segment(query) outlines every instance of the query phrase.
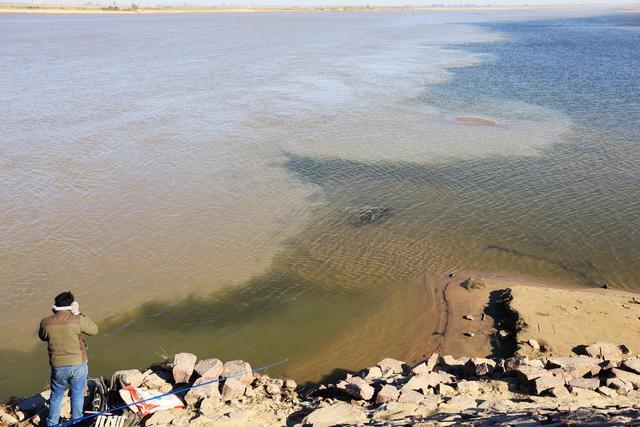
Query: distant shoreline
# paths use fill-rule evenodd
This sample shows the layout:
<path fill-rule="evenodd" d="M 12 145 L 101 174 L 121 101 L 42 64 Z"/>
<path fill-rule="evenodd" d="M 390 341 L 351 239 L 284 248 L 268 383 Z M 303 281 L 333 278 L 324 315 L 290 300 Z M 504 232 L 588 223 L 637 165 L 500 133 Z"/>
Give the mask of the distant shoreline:
<path fill-rule="evenodd" d="M 540 9 L 565 9 L 579 6 L 566 5 L 558 6 L 427 6 L 423 7 L 413 6 L 383 7 L 351 6 L 323 7 L 218 7 L 176 7 L 138 6 L 134 4 L 130 6 L 77 6 L 38 4 L 40 5 L 11 3 L 0 4 L 0 13 L 33 14 L 121 14 L 152 13 L 157 14 L 172 13 L 283 13 L 318 12 L 426 12 L 449 11 L 484 10 L 517 10 Z M 638 11 L 633 9 L 627 9 L 631 12 Z"/>

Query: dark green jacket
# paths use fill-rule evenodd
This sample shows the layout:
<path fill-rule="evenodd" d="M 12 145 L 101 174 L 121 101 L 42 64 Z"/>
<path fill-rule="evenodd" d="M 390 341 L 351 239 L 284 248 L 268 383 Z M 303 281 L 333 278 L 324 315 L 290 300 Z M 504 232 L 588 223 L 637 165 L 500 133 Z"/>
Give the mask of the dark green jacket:
<path fill-rule="evenodd" d="M 87 347 L 82 334 L 91 335 L 96 335 L 98 332 L 98 327 L 94 322 L 84 315 L 75 315 L 68 311 L 59 311 L 53 315 L 43 319 L 40 324 L 39 333 L 40 340 L 48 342 L 49 362 L 51 367 L 72 366 L 76 366 L 81 364 L 87 360 Z"/>

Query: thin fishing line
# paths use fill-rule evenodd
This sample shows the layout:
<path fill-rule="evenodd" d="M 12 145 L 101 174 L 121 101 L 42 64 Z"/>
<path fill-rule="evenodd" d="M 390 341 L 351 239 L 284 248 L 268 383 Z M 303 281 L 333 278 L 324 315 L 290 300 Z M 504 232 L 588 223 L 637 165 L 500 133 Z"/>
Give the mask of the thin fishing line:
<path fill-rule="evenodd" d="M 222 381 L 227 379 L 244 375 L 248 372 L 254 373 L 288 362 L 290 359 L 284 359 L 249 371 L 245 371 L 232 375 L 218 378 L 218 379 L 192 386 L 172 391 L 156 396 L 111 409 L 109 410 L 96 413 L 61 423 L 56 426 L 61 427 L 66 427 L 101 415 L 105 415 L 128 408 L 128 407 L 164 397 L 169 395 L 178 394 L 194 389 Z"/>

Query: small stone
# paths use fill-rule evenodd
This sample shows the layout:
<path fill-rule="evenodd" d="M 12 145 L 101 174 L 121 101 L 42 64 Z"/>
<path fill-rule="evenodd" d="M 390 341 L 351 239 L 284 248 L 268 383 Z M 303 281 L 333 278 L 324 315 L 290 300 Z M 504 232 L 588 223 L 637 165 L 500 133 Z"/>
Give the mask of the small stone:
<path fill-rule="evenodd" d="M 222 405 L 222 401 L 216 397 L 211 397 L 203 399 L 199 407 L 199 412 L 206 417 L 213 419 L 217 418 L 220 414 L 220 406 Z"/>
<path fill-rule="evenodd" d="M 625 371 L 614 367 L 611 371 L 616 378 L 626 381 L 632 384 L 635 389 L 640 388 L 640 375 Z"/>
<path fill-rule="evenodd" d="M 562 398 L 571 396 L 570 395 L 570 393 L 565 386 L 558 386 L 553 388 L 549 391 L 550 395 L 557 398 Z"/>
<path fill-rule="evenodd" d="M 598 387 L 597 391 L 603 395 L 609 397 L 614 398 L 618 396 L 618 392 L 613 389 L 609 387 L 603 386 L 599 387 Z"/>
<path fill-rule="evenodd" d="M 162 410 L 154 413 L 145 421 L 145 426 L 162 426 L 170 424 L 174 420 L 174 415 L 170 411 L 166 410 Z"/>
<path fill-rule="evenodd" d="M 193 372 L 197 358 L 194 354 L 188 353 L 179 353 L 174 356 L 173 367 L 173 376 L 175 384 L 182 383 L 188 383 Z"/>
<path fill-rule="evenodd" d="M 394 386 L 390 385 L 384 385 L 378 393 L 376 399 L 376 403 L 379 404 L 398 400 L 399 395 L 399 391 Z"/>
<path fill-rule="evenodd" d="M 424 362 L 423 362 L 413 367 L 415 368 L 412 368 L 411 372 L 413 375 L 424 374 L 428 373 L 431 371 L 427 368 L 427 364 Z"/>
<path fill-rule="evenodd" d="M 408 389 L 401 391 L 399 398 L 398 397 L 398 402 L 403 403 L 420 403 L 423 399 L 424 401 L 424 395 L 420 393 L 417 391 L 409 389 Z"/>
<path fill-rule="evenodd" d="M 364 378 L 368 380 L 379 379 L 381 378 L 383 373 L 382 372 L 381 368 L 377 366 L 369 368 L 368 368 L 367 372 Z"/>
<path fill-rule="evenodd" d="M 272 396 L 277 396 L 281 395 L 282 392 L 281 387 L 274 383 L 269 383 L 271 384 L 267 384 L 266 389 L 265 389 L 267 393 L 268 394 Z"/>
<path fill-rule="evenodd" d="M 527 383 L 533 381 L 538 378 L 545 375 L 549 375 L 545 369 L 524 365 L 522 365 L 517 367 L 515 371 L 517 376 L 521 382 Z"/>
<path fill-rule="evenodd" d="M 20 421 L 14 416 L 2 410 L 0 410 L 0 421 L 1 425 L 6 426 L 17 425 Z"/>
<path fill-rule="evenodd" d="M 463 317 L 463 319 L 471 321 L 475 320 L 474 319 L 474 317 L 470 314 L 465 314 Z"/>
<path fill-rule="evenodd" d="M 487 284 L 486 283 L 483 279 L 477 278 L 469 278 L 459 283 L 461 284 L 459 285 L 468 290 L 477 289 L 482 289 L 486 288 Z"/>
<path fill-rule="evenodd" d="M 426 394 L 429 388 L 434 388 L 442 382 L 442 378 L 439 374 L 431 372 L 432 373 L 421 374 L 413 376 L 403 387 L 403 389 L 418 390 L 422 390 L 423 394 Z"/>
<path fill-rule="evenodd" d="M 214 397 L 220 399 L 219 382 L 215 382 L 206 385 L 202 385 L 218 379 L 216 378 L 211 378 L 201 377 L 196 380 L 193 385 L 200 387 L 193 388 L 186 393 L 185 397 L 185 401 L 190 405 L 194 405 L 201 400 L 207 398 Z"/>
<path fill-rule="evenodd" d="M 452 386 L 440 383 L 437 387 L 437 393 L 441 396 L 445 397 L 452 396 L 456 394 L 456 391 Z"/>
<path fill-rule="evenodd" d="M 457 389 L 460 394 L 471 395 L 477 395 L 479 391 L 479 385 L 477 381 L 468 381 L 464 380 L 457 383 Z"/>
<path fill-rule="evenodd" d="M 223 387 L 222 393 L 222 397 L 225 401 L 229 401 L 234 399 L 238 399 L 243 396 L 245 391 L 246 385 L 237 378 L 233 377 L 225 380 Z"/>
<path fill-rule="evenodd" d="M 139 370 L 135 369 L 128 370 L 124 370 L 116 371 L 113 375 L 113 377 L 119 377 L 122 382 L 126 385 L 134 387 L 140 387 L 144 380 L 144 376 Z"/>
<path fill-rule="evenodd" d="M 475 335 L 475 333 L 467 331 L 463 333 L 465 334 L 464 335 L 468 337 L 474 337 Z"/>
<path fill-rule="evenodd" d="M 404 372 L 404 368 L 405 364 L 404 362 L 389 358 L 386 358 L 379 362 L 377 366 L 381 369 L 383 373 L 400 374 Z"/>
<path fill-rule="evenodd" d="M 533 383 L 535 394 L 540 394 L 545 391 L 553 388 L 558 387 L 564 386 L 564 381 L 560 378 L 557 377 L 550 374 L 545 374 L 535 379 Z"/>
<path fill-rule="evenodd" d="M 623 368 L 636 374 L 640 374 L 640 358 L 636 357 L 637 358 L 628 359 L 622 362 L 622 366 Z"/>
<path fill-rule="evenodd" d="M 202 360 L 195 365 L 194 370 L 196 373 L 202 377 L 214 378 L 218 378 L 222 374 L 224 367 L 222 361 L 216 358 L 212 358 L 208 359 Z"/>
<path fill-rule="evenodd" d="M 599 378 L 576 378 L 578 379 L 573 379 L 568 382 L 568 385 L 572 388 L 580 388 L 592 390 L 596 390 L 600 386 L 600 382 Z"/>
<path fill-rule="evenodd" d="M 250 364 L 241 360 L 235 360 L 224 363 L 223 368 L 222 376 L 226 378 L 232 377 L 249 386 L 253 381 L 254 377 L 251 366 Z"/>
<path fill-rule="evenodd" d="M 534 351 L 540 351 L 540 347 L 539 342 L 533 339 L 529 339 L 527 342 L 531 347 Z"/>
<path fill-rule="evenodd" d="M 365 381 L 361 378 L 357 377 L 354 377 L 347 381 L 347 383 L 345 391 L 352 396 L 358 399 L 365 400 L 370 400 L 373 396 L 375 389 L 372 387 Z"/>
<path fill-rule="evenodd" d="M 432 372 L 436 365 L 437 365 L 439 358 L 439 354 L 437 353 L 432 353 L 432 354 L 429 358 L 426 363 L 427 372 Z"/>
<path fill-rule="evenodd" d="M 593 357 L 608 360 L 620 360 L 623 358 L 623 354 L 619 346 L 611 343 L 605 342 L 598 342 L 585 348 L 586 355 Z"/>
<path fill-rule="evenodd" d="M 448 413 L 457 413 L 469 408 L 473 408 L 477 407 L 477 401 L 472 397 L 464 395 L 459 396 L 455 396 L 449 399 L 445 404 L 440 406 L 440 411 Z"/>
<path fill-rule="evenodd" d="M 496 366 L 496 362 L 490 359 L 484 358 L 471 358 L 465 363 L 464 368 L 464 373 L 468 375 L 483 376 L 492 374 Z"/>
<path fill-rule="evenodd" d="M 295 381 L 291 379 L 287 379 L 284 383 L 285 388 L 289 390 L 294 391 L 297 387 L 297 385 Z"/>
<path fill-rule="evenodd" d="M 167 381 L 155 372 L 151 372 L 144 376 L 143 385 L 150 389 L 161 389 L 165 386 L 168 385 Z"/>
<path fill-rule="evenodd" d="M 618 394 L 626 395 L 629 391 L 633 390 L 633 384 L 619 378 L 610 378 L 606 380 L 606 386 L 617 391 Z"/>

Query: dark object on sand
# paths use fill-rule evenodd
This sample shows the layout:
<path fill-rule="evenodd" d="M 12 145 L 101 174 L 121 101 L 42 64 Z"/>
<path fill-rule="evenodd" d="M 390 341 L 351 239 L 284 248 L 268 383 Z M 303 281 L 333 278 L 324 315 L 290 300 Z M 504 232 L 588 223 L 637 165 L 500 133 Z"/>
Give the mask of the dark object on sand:
<path fill-rule="evenodd" d="M 486 288 L 487 284 L 486 283 L 483 279 L 477 278 L 468 278 L 460 283 L 460 285 L 464 288 L 468 290 L 475 289 L 481 289 Z"/>
<path fill-rule="evenodd" d="M 603 289 L 609 289 L 609 284 L 607 283 L 603 283 L 600 287 Z"/>
<path fill-rule="evenodd" d="M 455 276 L 455 274 L 453 273 L 449 273 L 448 277 L 450 278 L 454 278 Z"/>
<path fill-rule="evenodd" d="M 362 209 L 354 215 L 353 221 L 353 225 L 357 227 L 367 225 L 383 220 L 390 218 L 392 214 L 390 209 L 378 206 L 374 207 L 367 207 Z"/>

